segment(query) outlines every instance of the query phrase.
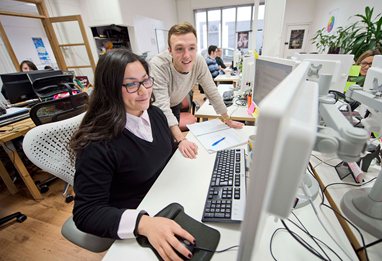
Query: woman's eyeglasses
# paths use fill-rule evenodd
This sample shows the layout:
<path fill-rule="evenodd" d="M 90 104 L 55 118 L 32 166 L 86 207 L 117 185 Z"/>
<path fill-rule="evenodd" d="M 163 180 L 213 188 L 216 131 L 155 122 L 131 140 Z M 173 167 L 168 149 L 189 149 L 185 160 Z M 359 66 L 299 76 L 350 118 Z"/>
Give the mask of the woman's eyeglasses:
<path fill-rule="evenodd" d="M 371 67 L 372 63 L 370 62 L 371 63 L 365 62 L 361 62 L 361 66 L 365 67 L 366 66 Z"/>
<path fill-rule="evenodd" d="M 147 89 L 151 88 L 153 86 L 154 82 L 154 78 L 152 77 L 148 77 L 148 78 L 142 81 L 138 82 L 132 82 L 124 84 L 121 85 L 127 89 L 125 90 L 129 93 L 133 93 L 137 92 L 142 85 Z"/>

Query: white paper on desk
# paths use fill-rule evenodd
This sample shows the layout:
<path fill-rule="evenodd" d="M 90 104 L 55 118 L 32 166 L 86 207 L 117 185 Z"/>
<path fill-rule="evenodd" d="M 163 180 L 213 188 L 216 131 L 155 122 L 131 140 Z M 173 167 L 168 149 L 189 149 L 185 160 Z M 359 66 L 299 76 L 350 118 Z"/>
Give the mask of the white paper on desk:
<path fill-rule="evenodd" d="M 215 119 L 213 120 L 205 121 L 200 123 L 196 123 L 187 125 L 188 128 L 193 135 L 197 137 L 197 136 L 214 132 L 219 131 L 226 129 L 229 129 L 229 127 L 220 120 L 219 119 Z"/>
<path fill-rule="evenodd" d="M 207 121 L 200 123 L 196 123 L 191 125 L 187 125 L 190 131 L 198 140 L 209 153 L 213 153 L 217 151 L 234 147 L 247 143 L 247 137 L 242 137 L 236 130 L 229 127 L 217 119 L 215 120 Z M 225 139 L 214 146 L 211 145 L 222 138 Z"/>

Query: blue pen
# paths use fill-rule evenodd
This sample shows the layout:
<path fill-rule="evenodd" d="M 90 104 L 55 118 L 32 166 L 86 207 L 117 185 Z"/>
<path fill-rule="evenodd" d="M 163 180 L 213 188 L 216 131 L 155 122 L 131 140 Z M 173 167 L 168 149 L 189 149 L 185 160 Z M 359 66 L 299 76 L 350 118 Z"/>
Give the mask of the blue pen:
<path fill-rule="evenodd" d="M 214 146 L 215 146 L 225 139 L 225 137 L 222 137 L 222 138 L 216 141 L 211 145 Z"/>

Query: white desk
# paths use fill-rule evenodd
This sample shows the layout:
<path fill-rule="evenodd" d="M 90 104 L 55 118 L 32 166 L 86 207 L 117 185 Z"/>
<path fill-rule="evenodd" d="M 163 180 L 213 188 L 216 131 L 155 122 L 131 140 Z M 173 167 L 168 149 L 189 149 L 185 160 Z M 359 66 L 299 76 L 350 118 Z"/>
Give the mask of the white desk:
<path fill-rule="evenodd" d="M 232 106 L 227 107 L 227 113 L 233 120 L 242 121 L 255 122 L 256 119 L 251 115 L 248 114 L 247 110 L 247 106 L 243 106 L 237 105 L 235 103 L 235 98 Z M 212 119 L 220 117 L 215 111 L 212 105 L 210 103 L 209 105 L 209 100 L 206 100 L 202 106 L 195 112 L 195 117 L 204 119 L 202 118 Z M 226 91 L 232 90 L 234 85 L 230 84 L 221 84 L 218 86 L 218 90 L 221 95 Z"/>
<path fill-rule="evenodd" d="M 320 161 L 314 157 L 311 157 L 311 161 L 314 167 L 317 165 L 316 170 L 319 175 L 321 180 L 325 186 L 332 183 L 345 182 L 354 183 L 354 181 L 350 175 L 342 181 L 339 178 L 335 168 L 323 163 L 320 164 Z M 335 204 L 343 215 L 340 205 L 341 200 L 344 194 L 351 189 L 359 189 L 359 188 L 347 186 L 348 185 L 335 185 L 328 188 L 327 190 L 330 195 L 333 199 Z M 370 247 L 367 249 L 368 255 L 370 260 L 382 260 L 382 249 L 381 243 Z M 334 157 L 331 154 L 330 156 L 315 152 L 313 154 L 315 155 L 325 162 L 331 165 L 336 165 L 342 161 Z M 365 180 L 369 180 L 377 176 L 381 168 L 375 165 L 370 165 L 367 173 L 365 173 Z M 345 222 L 348 230 L 355 236 L 356 242 L 354 242 L 360 246 L 362 246 L 362 242 L 358 232 L 350 225 Z M 360 228 L 365 240 L 365 245 L 378 239 L 376 238 Z M 366 187 L 370 187 L 374 184 L 372 183 L 363 186 Z"/>
<path fill-rule="evenodd" d="M 214 81 L 219 85 L 221 83 L 233 83 L 233 85 L 235 88 L 240 79 L 240 76 L 236 75 L 234 76 L 225 74 L 221 74 L 214 78 Z"/>
<path fill-rule="evenodd" d="M 177 202 L 184 206 L 186 213 L 197 220 L 201 220 L 204 205 L 208 189 L 215 158 L 215 154 L 208 154 L 190 132 L 186 138 L 198 144 L 199 148 L 198 158 L 193 160 L 184 158 L 177 150 L 142 202 L 139 207 L 148 211 L 152 216 L 172 202 Z M 134 238 L 127 240 L 118 240 L 113 244 L 104 257 L 103 261 L 120 260 L 158 260 L 151 249 L 140 247 Z M 276 257 L 282 260 L 317 260 L 315 257 L 302 247 L 285 232 L 279 232 L 274 240 L 273 249 Z M 344 260 L 349 260 L 323 230 L 310 207 L 307 207 L 294 211 L 311 233 L 330 245 Z M 357 258 L 350 245 L 336 218 L 331 211 L 320 211 L 323 221 L 335 238 L 348 253 L 353 261 Z M 224 224 L 210 223 L 209 225 L 219 230 L 221 234 L 221 238 L 217 249 L 223 249 L 230 246 L 238 245 L 240 237 L 240 224 Z M 275 223 L 273 217 L 269 217 L 266 221 L 263 237 L 255 255 L 254 254 L 252 260 L 272 260 L 269 250 L 270 239 L 273 232 L 276 228 L 281 227 L 280 221 Z M 213 255 L 213 260 L 236 260 L 237 248 L 220 254 Z M 254 132 L 254 127 L 246 126 L 239 133 L 248 136 Z M 329 256 L 337 261 L 333 253 Z"/>

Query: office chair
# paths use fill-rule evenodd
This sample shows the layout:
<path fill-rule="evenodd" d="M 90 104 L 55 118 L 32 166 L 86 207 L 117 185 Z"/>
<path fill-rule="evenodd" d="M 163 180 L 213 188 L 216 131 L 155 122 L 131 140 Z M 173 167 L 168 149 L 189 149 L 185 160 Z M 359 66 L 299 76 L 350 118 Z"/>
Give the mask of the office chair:
<path fill-rule="evenodd" d="M 23 150 L 31 162 L 43 170 L 52 174 L 68 183 L 68 184 L 73 185 L 75 170 L 74 163 L 71 159 L 70 153 L 68 147 L 71 138 L 73 134 L 78 128 L 85 113 L 73 117 L 65 120 L 40 125 L 32 129 L 25 135 L 23 143 Z M 71 215 L 63 225 L 61 231 L 62 235 L 68 240 L 75 244 L 93 252 L 102 252 L 108 249 L 115 240 L 108 238 L 103 238 L 82 232 L 75 226 Z"/>
<path fill-rule="evenodd" d="M 52 122 L 56 122 L 61 120 L 70 118 L 80 114 L 86 111 L 89 97 L 86 92 L 74 95 L 70 95 L 66 97 L 59 99 L 40 103 L 32 107 L 30 111 L 30 116 L 32 120 L 36 125 L 36 126 Z M 53 177 L 41 182 L 37 180 L 36 184 L 39 189 L 41 193 L 46 193 L 49 189 L 48 185 L 57 177 Z M 64 190 L 63 195 L 67 204 L 73 200 L 73 196 L 68 193 L 69 184 L 67 184 Z"/>
<path fill-rule="evenodd" d="M 77 89 L 73 81 L 73 75 L 56 75 L 52 76 L 38 78 L 33 80 L 32 85 L 33 90 L 37 96 L 41 101 L 50 100 L 56 95 L 62 93 L 67 92 L 71 95 L 80 91 Z"/>
<path fill-rule="evenodd" d="M 183 99 L 180 112 L 180 118 L 179 127 L 182 132 L 184 131 L 188 131 L 187 124 L 192 124 L 197 122 L 197 118 L 194 115 L 195 111 L 198 106 L 196 102 L 192 101 L 192 91 Z"/>

